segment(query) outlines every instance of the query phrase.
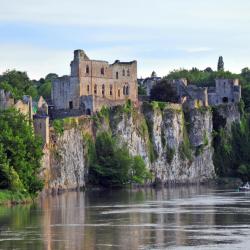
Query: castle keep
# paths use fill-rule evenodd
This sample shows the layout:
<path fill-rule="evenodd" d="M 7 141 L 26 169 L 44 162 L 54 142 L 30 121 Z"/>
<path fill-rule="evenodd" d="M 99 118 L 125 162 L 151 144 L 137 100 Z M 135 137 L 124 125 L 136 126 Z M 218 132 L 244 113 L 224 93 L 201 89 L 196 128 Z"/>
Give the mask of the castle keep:
<path fill-rule="evenodd" d="M 66 76 L 60 77 L 54 80 L 52 86 L 52 100 L 55 110 L 72 110 L 72 114 L 87 114 L 89 115 L 98 111 L 104 106 L 112 106 L 124 104 L 128 99 L 135 103 L 138 99 L 137 92 L 137 61 L 125 62 L 121 62 L 118 60 L 111 64 L 105 61 L 95 60 L 90 59 L 83 50 L 74 50 L 74 58 L 70 65 L 71 69 L 71 73 L 70 76 Z"/>

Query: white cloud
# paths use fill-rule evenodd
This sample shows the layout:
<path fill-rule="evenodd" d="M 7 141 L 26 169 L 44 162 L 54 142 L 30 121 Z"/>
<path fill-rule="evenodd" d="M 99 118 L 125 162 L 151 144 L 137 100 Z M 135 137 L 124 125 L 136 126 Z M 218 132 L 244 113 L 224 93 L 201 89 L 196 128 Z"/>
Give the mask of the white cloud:
<path fill-rule="evenodd" d="M 136 0 L 128 0 L 124 2 L 117 2 L 117 0 L 108 0 L 104 1 L 96 0 L 45 0 L 41 1 L 27 0 L 0 0 L 0 31 L 8 31 L 9 25 L 14 24 L 12 32 L 2 32 L 5 34 L 0 42 L 0 72 L 4 71 L 9 68 L 14 68 L 27 71 L 32 78 L 39 78 L 53 71 L 61 75 L 69 73 L 69 64 L 73 56 L 73 49 L 84 48 L 91 58 L 107 60 L 112 63 L 116 59 L 127 61 L 137 59 L 139 68 L 138 76 L 145 76 L 156 70 L 159 75 L 164 75 L 170 70 L 181 67 L 190 68 L 194 66 L 202 68 L 209 66 L 216 66 L 216 61 L 219 55 L 223 55 L 226 59 L 225 64 L 230 70 L 238 70 L 248 65 L 250 36 L 247 32 L 250 24 L 250 16 L 248 12 L 250 5 L 250 0 L 241 0 L 237 2 L 230 0 L 212 0 L 208 1 L 192 0 Z M 28 36 L 22 35 L 22 29 L 27 32 Z M 32 29 L 26 29 L 26 25 L 31 25 Z M 16 23 L 19 30 L 15 33 Z"/>

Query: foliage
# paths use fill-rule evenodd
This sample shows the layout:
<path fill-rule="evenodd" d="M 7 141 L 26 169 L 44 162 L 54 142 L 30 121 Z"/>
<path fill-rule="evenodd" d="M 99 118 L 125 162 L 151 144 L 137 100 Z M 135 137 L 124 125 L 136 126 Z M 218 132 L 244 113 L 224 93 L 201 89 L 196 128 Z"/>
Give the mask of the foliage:
<path fill-rule="evenodd" d="M 152 178 L 152 175 L 146 168 L 144 160 L 140 157 L 142 156 L 135 156 L 134 158 L 133 156 L 132 163 L 131 180 L 136 183 L 140 184 L 144 184 L 146 182 L 144 181 Z"/>
<path fill-rule="evenodd" d="M 97 135 L 95 146 L 96 153 L 95 154 L 96 156 L 90 167 L 89 171 L 90 175 L 90 181 L 95 184 L 100 184 L 104 186 L 121 186 L 126 184 L 130 182 L 142 183 L 148 175 L 144 162 L 138 158 L 131 157 L 126 147 L 124 146 L 120 146 L 114 137 L 112 137 L 110 133 L 104 132 Z"/>
<path fill-rule="evenodd" d="M 151 100 L 159 101 L 164 102 L 177 102 L 177 97 L 175 89 L 172 86 L 166 79 L 164 79 L 159 82 L 160 83 L 155 84 L 151 90 L 150 97 Z"/>
<path fill-rule="evenodd" d="M 17 99 L 21 99 L 23 95 L 29 95 L 33 97 L 33 98 L 37 96 L 37 91 L 35 86 L 33 85 L 26 72 L 17 71 L 15 70 L 10 70 L 12 71 L 7 71 L 3 73 L 0 77 L 0 89 L 3 89 L 12 93 L 13 97 Z"/>
<path fill-rule="evenodd" d="M 31 199 L 29 195 L 25 193 L 21 192 L 15 192 L 8 190 L 0 190 L 0 205 L 2 204 L 6 204 L 10 202 L 13 203 L 22 203 Z"/>
<path fill-rule="evenodd" d="M 236 74 L 234 74 L 228 71 L 213 71 L 205 69 L 206 70 L 200 70 L 196 68 L 194 68 L 190 70 L 185 69 L 181 69 L 172 71 L 164 78 L 167 80 L 171 80 L 185 78 L 187 79 L 188 84 L 193 84 L 201 87 L 204 86 L 215 86 L 215 79 L 218 78 L 227 78 L 231 79 L 236 78 L 240 78 L 240 76 Z"/>
<path fill-rule="evenodd" d="M 31 97 L 37 100 L 38 96 L 42 96 L 47 100 L 49 100 L 51 95 L 51 90 L 52 80 L 53 80 L 58 77 L 58 75 L 53 73 L 48 74 L 45 78 L 46 79 L 42 78 L 38 81 L 34 80 L 30 80 L 26 72 L 19 71 L 15 70 L 8 70 L 1 75 L 0 76 L 0 89 L 3 89 L 7 91 L 10 91 L 15 99 L 21 99 L 23 95 L 28 95 L 33 96 Z"/>
<path fill-rule="evenodd" d="M 145 87 L 144 87 L 140 85 L 138 87 L 138 95 L 144 96 L 148 94 L 147 93 Z"/>
<path fill-rule="evenodd" d="M 0 188 L 7 188 L 14 191 L 27 192 L 34 195 L 43 188 L 43 182 L 38 178 L 38 174 L 40 167 L 40 161 L 43 154 L 42 151 L 42 142 L 40 138 L 36 138 L 33 133 L 33 130 L 30 124 L 24 116 L 13 109 L 0 111 L 0 131 L 1 129 L 0 138 Z"/>
<path fill-rule="evenodd" d="M 170 165 L 171 164 L 175 154 L 175 149 L 171 148 L 168 146 L 167 147 L 166 153 L 167 161 Z"/>
<path fill-rule="evenodd" d="M 64 120 L 62 119 L 57 119 L 53 121 L 53 125 L 54 131 L 57 133 L 55 134 L 62 135 L 64 131 Z"/>
<path fill-rule="evenodd" d="M 51 81 L 45 81 L 43 84 L 39 85 L 38 90 L 38 94 L 39 96 L 43 96 L 46 100 L 50 99 L 51 95 L 51 91 L 52 85 Z"/>
<path fill-rule="evenodd" d="M 224 177 L 240 177 L 245 180 L 250 178 L 250 173 L 249 169 L 250 163 L 250 156 L 249 152 L 250 146 L 250 119 L 248 114 L 244 114 L 241 119 L 240 123 L 233 123 L 231 130 L 231 134 L 226 130 L 228 129 L 222 126 L 217 126 L 215 135 L 214 136 L 214 146 L 215 150 L 214 157 L 214 162 L 216 169 L 218 175 Z"/>
<path fill-rule="evenodd" d="M 223 58 L 221 55 L 218 60 L 217 70 L 220 71 L 224 71 L 224 63 Z"/>
<path fill-rule="evenodd" d="M 93 165 L 96 161 L 96 153 L 95 144 L 93 139 L 90 134 L 86 133 L 84 134 L 83 135 L 83 139 L 84 145 L 86 149 L 87 161 L 86 166 L 88 167 L 93 166 Z"/>
<path fill-rule="evenodd" d="M 179 147 L 179 151 L 180 155 L 183 160 L 188 159 L 190 161 L 192 161 L 192 149 L 189 138 L 187 130 L 186 125 L 184 114 L 183 113 L 182 120 L 183 118 L 182 124 L 183 122 L 183 141 L 180 145 Z"/>

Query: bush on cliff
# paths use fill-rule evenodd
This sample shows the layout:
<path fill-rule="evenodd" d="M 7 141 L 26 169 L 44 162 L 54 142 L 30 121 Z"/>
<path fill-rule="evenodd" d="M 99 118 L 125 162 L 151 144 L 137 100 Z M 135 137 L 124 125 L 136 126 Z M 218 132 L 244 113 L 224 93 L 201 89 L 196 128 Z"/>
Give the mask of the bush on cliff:
<path fill-rule="evenodd" d="M 218 175 L 222 177 L 239 177 L 245 180 L 250 180 L 250 156 L 249 152 L 250 148 L 250 116 L 245 113 L 241 119 L 240 123 L 232 123 L 231 133 L 228 132 L 228 129 L 223 127 L 225 123 L 221 120 L 222 122 L 220 126 L 215 127 L 214 140 L 213 142 L 215 150 L 214 157 L 214 162 L 216 170 Z M 217 123 L 221 119 L 216 119 Z"/>
<path fill-rule="evenodd" d="M 0 189 L 9 189 L 13 191 L 17 191 L 26 192 L 32 195 L 34 195 L 43 188 L 43 182 L 38 178 L 38 172 L 40 168 L 40 162 L 42 155 L 42 143 L 40 138 L 35 138 L 32 127 L 26 117 L 13 109 L 0 111 L 0 185 Z"/>
<path fill-rule="evenodd" d="M 144 161 L 139 156 L 135 157 L 131 157 L 128 150 L 125 146 L 120 146 L 114 137 L 110 133 L 106 132 L 101 132 L 103 133 L 98 134 L 95 142 L 96 156 L 94 161 L 90 166 L 90 181 L 94 184 L 100 184 L 104 186 L 121 186 L 129 183 L 134 182 L 142 184 L 150 175 L 147 170 Z"/>

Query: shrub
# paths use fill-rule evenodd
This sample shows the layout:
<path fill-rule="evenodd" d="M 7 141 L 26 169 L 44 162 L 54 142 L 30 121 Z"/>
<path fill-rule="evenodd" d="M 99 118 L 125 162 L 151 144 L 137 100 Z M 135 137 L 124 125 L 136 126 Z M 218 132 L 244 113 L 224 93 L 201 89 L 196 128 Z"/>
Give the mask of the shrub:
<path fill-rule="evenodd" d="M 146 169 L 145 164 L 141 158 L 135 157 L 134 158 L 129 155 L 128 149 L 124 146 L 119 146 L 116 140 L 109 132 L 103 132 L 97 135 L 95 146 L 95 156 L 96 156 L 90 166 L 90 181 L 95 184 L 100 184 L 104 186 L 121 186 L 131 182 L 141 183 L 148 177 Z"/>
<path fill-rule="evenodd" d="M 0 111 L 0 131 L 1 129 L 0 138 L 0 187 L 22 192 L 25 191 L 33 195 L 34 195 L 43 188 L 43 182 L 38 178 L 38 174 L 40 167 L 40 161 L 43 154 L 42 151 L 42 143 L 41 139 L 35 137 L 31 126 L 26 117 L 12 109 Z"/>
<path fill-rule="evenodd" d="M 57 119 L 53 121 L 53 127 L 56 134 L 61 135 L 63 134 L 64 130 L 64 123 L 63 119 Z"/>

